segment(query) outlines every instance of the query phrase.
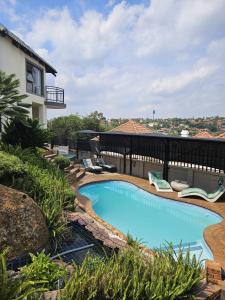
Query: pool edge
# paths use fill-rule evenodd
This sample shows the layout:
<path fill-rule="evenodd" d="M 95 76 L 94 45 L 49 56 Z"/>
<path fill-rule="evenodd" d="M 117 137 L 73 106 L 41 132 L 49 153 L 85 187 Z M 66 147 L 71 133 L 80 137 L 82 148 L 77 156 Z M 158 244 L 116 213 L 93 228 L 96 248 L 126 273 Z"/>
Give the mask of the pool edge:
<path fill-rule="evenodd" d="M 175 192 L 171 193 L 160 193 L 155 191 L 153 187 L 152 188 L 147 180 L 132 176 L 127 175 L 115 174 L 106 175 L 102 175 L 88 176 L 78 184 L 77 189 L 77 199 L 82 208 L 97 221 L 115 234 L 124 239 L 126 236 L 116 228 L 102 219 L 102 218 L 95 213 L 92 207 L 92 203 L 89 198 L 84 196 L 79 193 L 79 188 L 89 184 L 101 182 L 106 181 L 122 181 L 130 183 L 143 190 L 147 192 L 170 200 L 193 205 L 207 209 L 210 211 L 219 215 L 223 218 L 219 223 L 211 225 L 205 228 L 203 235 L 206 244 L 212 253 L 215 261 L 219 262 L 225 269 L 225 251 L 222 250 L 225 249 L 225 202 L 211 203 L 207 202 L 203 200 L 191 198 L 178 198 Z M 219 242 L 217 241 L 219 238 Z"/>

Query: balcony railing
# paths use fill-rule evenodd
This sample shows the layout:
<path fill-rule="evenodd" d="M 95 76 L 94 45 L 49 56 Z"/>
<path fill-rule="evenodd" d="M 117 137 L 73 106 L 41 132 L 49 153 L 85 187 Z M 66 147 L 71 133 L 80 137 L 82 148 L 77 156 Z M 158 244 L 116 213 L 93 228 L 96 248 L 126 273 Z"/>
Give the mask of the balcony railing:
<path fill-rule="evenodd" d="M 46 93 L 45 91 L 46 99 L 46 105 L 61 106 L 65 107 L 64 100 L 64 89 L 58 87 L 52 86 L 46 86 Z"/>

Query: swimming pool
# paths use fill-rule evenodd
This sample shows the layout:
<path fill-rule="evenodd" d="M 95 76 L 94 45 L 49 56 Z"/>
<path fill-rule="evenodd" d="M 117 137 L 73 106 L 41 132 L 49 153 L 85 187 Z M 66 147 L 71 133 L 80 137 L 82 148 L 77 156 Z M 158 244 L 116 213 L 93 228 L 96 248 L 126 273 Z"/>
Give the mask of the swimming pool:
<path fill-rule="evenodd" d="M 142 240 L 149 248 L 162 247 L 166 246 L 166 242 L 172 242 L 176 251 L 179 247 L 179 245 L 182 241 L 183 250 L 186 251 L 189 247 L 192 254 L 201 255 L 201 259 L 212 259 L 213 257 L 211 252 L 204 241 L 203 234 L 204 229 L 209 225 L 218 223 L 223 219 L 218 215 L 208 210 L 197 206 L 166 199 L 147 192 L 130 183 L 122 181 L 103 181 L 105 182 L 93 183 L 84 186 L 79 189 L 79 192 L 91 200 L 93 209 L 101 218 L 125 234 L 130 233 L 134 237 Z"/>
<path fill-rule="evenodd" d="M 70 160 L 74 160 L 76 158 L 76 154 L 74 152 L 70 152 L 70 150 L 68 154 L 61 154 L 64 156 L 70 159 Z"/>

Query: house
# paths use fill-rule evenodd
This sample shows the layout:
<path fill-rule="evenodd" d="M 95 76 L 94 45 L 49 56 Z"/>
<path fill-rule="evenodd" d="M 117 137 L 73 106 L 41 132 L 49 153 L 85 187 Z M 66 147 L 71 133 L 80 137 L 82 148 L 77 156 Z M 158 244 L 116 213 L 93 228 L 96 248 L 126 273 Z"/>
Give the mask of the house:
<path fill-rule="evenodd" d="M 201 131 L 199 132 L 193 137 L 198 138 L 213 138 L 214 136 L 208 132 L 206 131 Z"/>
<path fill-rule="evenodd" d="M 20 93 L 29 95 L 24 101 L 27 103 L 31 104 L 30 113 L 30 117 L 34 119 L 38 119 L 40 123 L 45 127 L 47 126 L 47 109 L 61 109 L 66 107 L 64 100 L 64 90 L 58 87 L 46 85 L 46 73 L 49 73 L 56 77 L 57 71 L 51 65 L 42 58 L 24 42 L 4 26 L 0 24 L 0 70 L 8 74 L 15 74 L 20 81 Z"/>
<path fill-rule="evenodd" d="M 222 133 L 215 137 L 221 139 L 225 139 L 225 132 Z"/>
<path fill-rule="evenodd" d="M 188 137 L 189 135 L 189 131 L 186 129 L 182 129 L 181 133 L 181 137 Z"/>
<path fill-rule="evenodd" d="M 111 132 L 115 132 L 130 133 L 141 134 L 145 134 L 152 133 L 152 130 L 149 129 L 133 120 L 130 120 L 125 123 L 122 124 L 117 127 L 116 127 L 109 131 Z"/>

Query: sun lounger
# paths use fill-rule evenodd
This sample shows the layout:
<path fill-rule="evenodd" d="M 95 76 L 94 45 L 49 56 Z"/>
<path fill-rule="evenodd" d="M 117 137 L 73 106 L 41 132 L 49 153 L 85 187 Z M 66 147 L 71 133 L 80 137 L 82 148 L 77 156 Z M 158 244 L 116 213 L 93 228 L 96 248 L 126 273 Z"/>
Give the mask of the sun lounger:
<path fill-rule="evenodd" d="M 85 168 L 85 170 L 95 173 L 101 173 L 102 169 L 102 167 L 93 165 L 92 161 L 90 160 L 92 159 L 83 159 L 83 163 Z"/>
<path fill-rule="evenodd" d="M 185 189 L 182 191 L 178 193 L 178 197 L 182 197 L 197 196 L 202 198 L 206 200 L 207 201 L 211 202 L 215 202 L 223 195 L 225 191 L 225 187 L 222 185 L 220 185 L 216 191 L 212 193 L 208 193 L 202 189 L 198 188 L 189 188 Z"/>
<path fill-rule="evenodd" d="M 107 164 L 105 162 L 103 158 L 104 157 L 97 157 L 96 161 L 98 165 L 102 167 L 104 171 L 105 170 L 111 172 L 116 172 L 117 170 L 116 166 L 115 165 Z"/>
<path fill-rule="evenodd" d="M 161 179 L 161 172 L 148 172 L 149 181 L 151 185 L 154 185 L 157 191 L 160 192 L 173 192 L 173 191 L 169 183 L 165 180 Z"/>

